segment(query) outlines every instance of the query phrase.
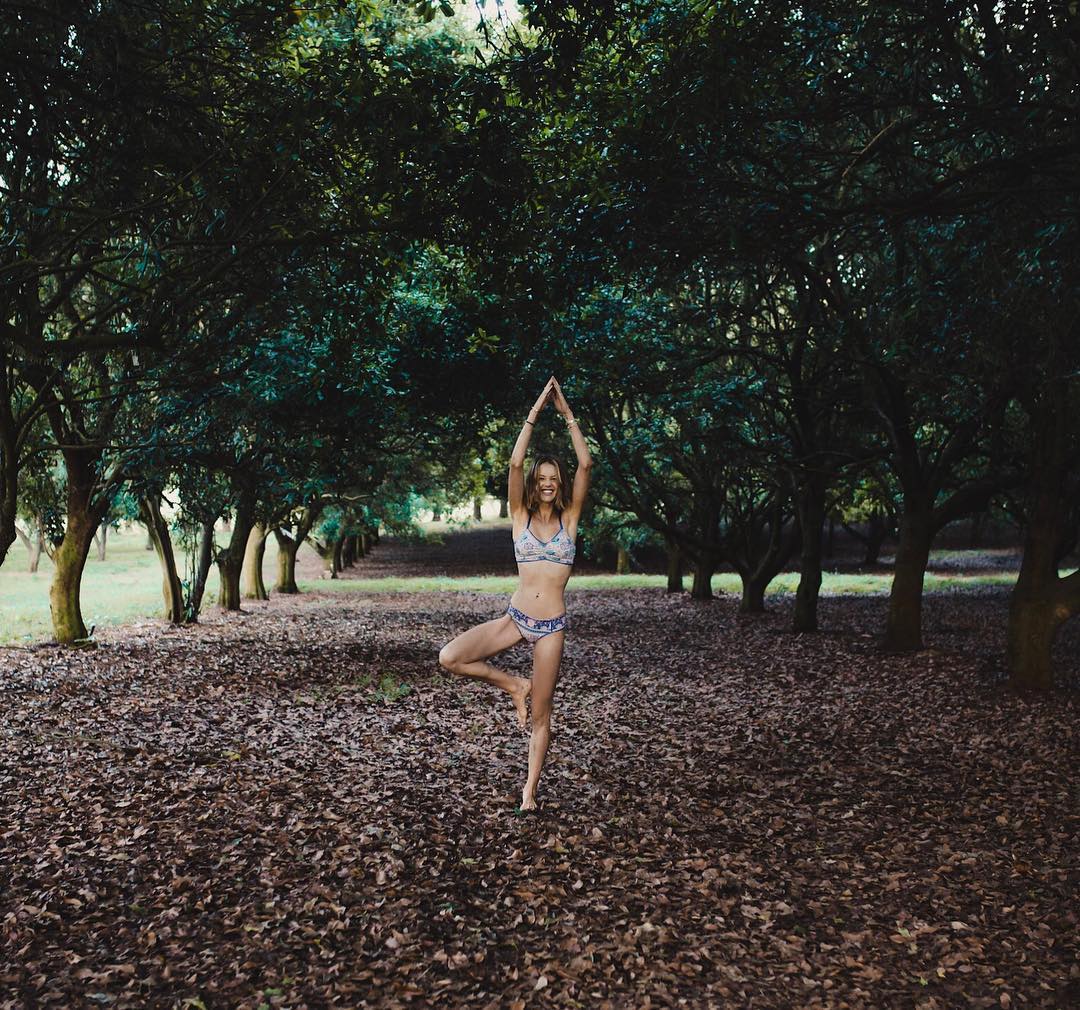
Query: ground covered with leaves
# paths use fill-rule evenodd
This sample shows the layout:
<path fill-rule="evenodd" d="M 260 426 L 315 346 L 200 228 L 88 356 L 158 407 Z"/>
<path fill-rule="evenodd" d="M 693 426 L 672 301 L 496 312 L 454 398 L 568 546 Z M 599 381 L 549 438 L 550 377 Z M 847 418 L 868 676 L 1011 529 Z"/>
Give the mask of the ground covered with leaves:
<path fill-rule="evenodd" d="M 109 631 L 95 651 L 5 650 L 0 701 L 0 1007 L 232 1008 L 375 1007 L 1071 1007 L 1080 1004 L 1078 907 L 1077 694 L 1069 686 L 1049 697 L 1016 697 L 1001 686 L 997 652 L 1006 596 L 940 595 L 927 608 L 932 650 L 910 657 L 879 656 L 872 636 L 883 616 L 882 598 L 823 600 L 823 634 L 793 636 L 785 600 L 762 617 L 740 618 L 731 597 L 704 604 L 650 590 L 570 593 L 570 626 L 538 816 L 515 813 L 528 746 L 505 694 L 438 671 L 437 648 L 453 634 L 505 610 L 504 598 L 464 593 L 311 595 L 245 606 L 245 615 L 210 614 L 199 628 L 171 630 L 156 622 Z M 523 644 L 502 656 L 509 670 L 527 675 L 531 653 Z M 1062 641 L 1064 664 L 1080 653 L 1075 626 Z"/>

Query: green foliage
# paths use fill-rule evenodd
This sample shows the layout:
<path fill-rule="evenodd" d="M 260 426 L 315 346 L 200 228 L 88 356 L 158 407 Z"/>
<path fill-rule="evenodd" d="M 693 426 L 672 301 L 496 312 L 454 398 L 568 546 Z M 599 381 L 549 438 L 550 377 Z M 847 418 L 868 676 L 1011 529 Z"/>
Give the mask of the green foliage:
<path fill-rule="evenodd" d="M 645 545 L 663 547 L 664 541 L 655 531 L 638 521 L 632 512 L 618 511 L 601 506 L 589 510 L 580 523 L 578 529 L 583 554 L 596 561 L 619 546 L 633 555 L 635 549 Z"/>

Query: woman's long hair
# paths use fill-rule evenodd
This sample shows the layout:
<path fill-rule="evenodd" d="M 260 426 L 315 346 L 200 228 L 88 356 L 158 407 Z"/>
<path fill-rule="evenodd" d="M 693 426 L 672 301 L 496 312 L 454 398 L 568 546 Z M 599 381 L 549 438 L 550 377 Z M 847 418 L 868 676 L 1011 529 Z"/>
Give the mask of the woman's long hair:
<path fill-rule="evenodd" d="M 560 513 L 566 509 L 570 503 L 572 490 L 570 486 L 567 469 L 563 463 L 558 457 L 551 455 L 541 455 L 535 459 L 528 473 L 525 484 L 525 506 L 530 515 L 535 514 L 539 509 L 540 505 L 538 469 L 541 465 L 548 464 L 553 465 L 557 468 L 559 480 L 559 486 L 552 506 Z"/>

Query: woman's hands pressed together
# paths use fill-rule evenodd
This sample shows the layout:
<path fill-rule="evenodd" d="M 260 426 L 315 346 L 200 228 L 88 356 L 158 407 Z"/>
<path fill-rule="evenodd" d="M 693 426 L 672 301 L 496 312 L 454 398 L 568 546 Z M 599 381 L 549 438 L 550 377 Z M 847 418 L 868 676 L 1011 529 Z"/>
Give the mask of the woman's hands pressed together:
<path fill-rule="evenodd" d="M 548 402 L 553 402 L 555 395 L 555 378 L 552 376 L 545 385 L 543 390 L 536 401 L 528 416 L 530 422 L 535 423 L 536 418 Z"/>
<path fill-rule="evenodd" d="M 552 401 L 557 412 L 565 418 L 571 417 L 571 410 L 558 382 L 553 376 L 549 381 L 553 388 Z"/>

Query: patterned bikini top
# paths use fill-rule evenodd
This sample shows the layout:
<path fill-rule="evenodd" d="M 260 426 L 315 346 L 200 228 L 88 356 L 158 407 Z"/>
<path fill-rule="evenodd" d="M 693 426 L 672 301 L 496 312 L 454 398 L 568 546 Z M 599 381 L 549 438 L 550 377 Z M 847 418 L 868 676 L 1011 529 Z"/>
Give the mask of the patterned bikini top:
<path fill-rule="evenodd" d="M 574 564 L 576 549 L 574 542 L 565 531 L 560 518 L 559 530 L 547 542 L 539 540 L 531 530 L 531 516 L 526 528 L 514 543 L 515 558 L 519 563 L 539 561 L 549 561 L 570 566 Z"/>

